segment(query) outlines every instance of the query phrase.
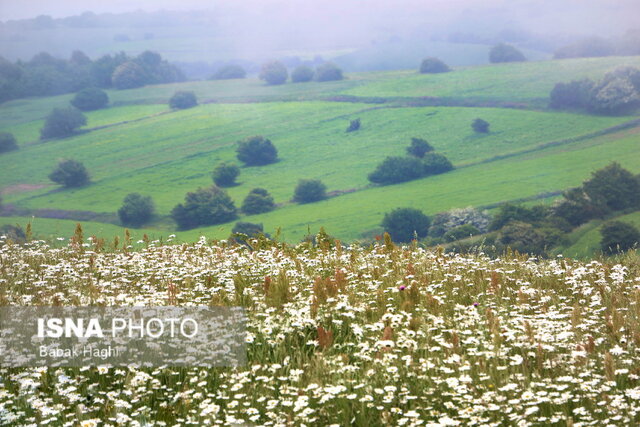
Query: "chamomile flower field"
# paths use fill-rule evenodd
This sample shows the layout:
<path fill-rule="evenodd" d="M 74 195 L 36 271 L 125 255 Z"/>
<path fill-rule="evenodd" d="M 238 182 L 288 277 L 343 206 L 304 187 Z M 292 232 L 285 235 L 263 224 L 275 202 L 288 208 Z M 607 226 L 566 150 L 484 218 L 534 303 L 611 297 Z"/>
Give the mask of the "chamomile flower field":
<path fill-rule="evenodd" d="M 640 420 L 640 259 L 633 253 L 606 260 L 583 262 L 562 258 L 539 260 L 508 252 L 494 260 L 481 254 L 457 255 L 410 246 L 397 246 L 387 237 L 368 247 L 347 246 L 320 233 L 314 241 L 294 246 L 261 238 L 242 245 L 227 241 L 172 242 L 86 239 L 79 228 L 73 238 L 55 247 L 36 239 L 19 246 L 3 237 L 0 243 L 0 301 L 2 305 L 127 306 L 187 306 L 206 305 L 243 306 L 247 314 L 247 365 L 233 368 L 112 367 L 0 369 L 0 424 L 69 426 L 164 425 L 460 425 L 636 425 Z"/>

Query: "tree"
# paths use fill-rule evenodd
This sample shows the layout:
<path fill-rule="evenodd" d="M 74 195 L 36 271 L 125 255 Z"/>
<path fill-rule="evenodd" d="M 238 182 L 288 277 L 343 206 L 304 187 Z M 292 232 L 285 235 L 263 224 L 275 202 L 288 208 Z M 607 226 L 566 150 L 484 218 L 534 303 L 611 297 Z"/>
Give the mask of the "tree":
<path fill-rule="evenodd" d="M 430 57 L 423 60 L 420 67 L 420 73 L 442 73 L 451 71 L 450 67 L 441 60 L 434 57 Z"/>
<path fill-rule="evenodd" d="M 273 163 L 277 160 L 278 157 L 277 150 L 270 140 L 265 138 L 262 136 L 254 136 L 238 142 L 238 146 L 236 150 L 237 154 L 237 158 L 248 166 L 258 166 Z"/>
<path fill-rule="evenodd" d="M 301 179 L 295 189 L 294 194 L 293 201 L 303 204 L 310 203 L 322 200 L 326 198 L 326 186 L 319 180 L 311 180 Z"/>
<path fill-rule="evenodd" d="M 437 214 L 434 218 L 429 229 L 429 236 L 436 238 L 442 237 L 451 230 L 464 225 L 470 225 L 477 229 L 479 233 L 484 233 L 488 230 L 491 219 L 486 211 L 480 211 L 472 207 L 454 209 L 447 212 Z"/>
<path fill-rule="evenodd" d="M 504 226 L 501 231 L 498 238 L 498 242 L 503 245 L 521 253 L 528 253 L 536 255 L 543 255 L 545 252 L 545 241 L 544 236 L 537 232 L 533 225 L 518 221 L 513 221 Z"/>
<path fill-rule="evenodd" d="M 122 206 L 118 211 L 118 215 L 123 225 L 128 226 L 138 227 L 144 224 L 150 220 L 154 212 L 154 203 L 150 196 L 143 196 L 138 193 L 130 193 L 124 198 Z"/>
<path fill-rule="evenodd" d="M 219 163 L 214 169 L 212 173 L 212 178 L 215 184 L 220 187 L 228 187 L 232 186 L 236 184 L 235 179 L 240 175 L 240 170 L 238 166 L 234 164 L 224 163 Z"/>
<path fill-rule="evenodd" d="M 288 73 L 286 68 L 281 62 L 277 61 L 273 61 L 266 63 L 262 66 L 261 71 L 259 77 L 270 85 L 279 85 L 285 83 L 288 77 Z"/>
<path fill-rule="evenodd" d="M 41 138 L 42 140 L 52 138 L 60 138 L 72 135 L 76 129 L 86 124 L 86 118 L 79 110 L 69 107 L 71 108 L 54 108 L 50 114 L 46 118 L 44 127 L 40 130 Z"/>
<path fill-rule="evenodd" d="M 488 133 L 489 131 L 490 124 L 486 121 L 480 118 L 476 118 L 472 123 L 471 127 L 475 132 L 480 133 Z"/>
<path fill-rule="evenodd" d="M 104 108 L 108 104 L 109 100 L 108 95 L 103 90 L 96 88 L 85 88 L 78 92 L 72 100 L 71 104 L 78 109 L 84 111 L 90 111 Z"/>
<path fill-rule="evenodd" d="M 422 160 L 423 164 L 423 175 L 426 176 L 439 174 L 447 172 L 453 169 L 453 165 L 444 155 L 437 153 L 430 152 L 425 155 Z"/>
<path fill-rule="evenodd" d="M 489 55 L 489 59 L 491 63 L 519 62 L 526 61 L 525 56 L 519 50 L 512 46 L 502 43 L 491 48 Z"/>
<path fill-rule="evenodd" d="M 417 234 L 417 238 L 426 237 L 430 224 L 430 219 L 420 210 L 412 208 L 398 208 L 385 214 L 382 224 L 383 229 L 388 233 L 394 241 L 401 242 L 411 242 Z"/>
<path fill-rule="evenodd" d="M 585 192 L 583 187 L 569 189 L 563 194 L 563 198 L 552 206 L 552 210 L 555 217 L 561 218 L 568 222 L 570 226 L 575 227 L 592 219 L 600 217 L 604 215 L 607 211 L 603 207 L 597 206 Z"/>
<path fill-rule="evenodd" d="M 175 206 L 170 215 L 178 225 L 180 229 L 188 229 L 203 226 L 219 224 L 234 220 L 237 216 L 237 210 L 233 201 L 227 193 L 222 189 L 215 186 L 208 188 L 200 188 L 194 192 L 187 193 L 184 204 L 179 204 Z"/>
<path fill-rule="evenodd" d="M 246 77 L 246 71 L 240 65 L 232 64 L 228 64 L 221 67 L 212 75 L 211 79 L 214 80 L 237 79 L 242 79 Z"/>
<path fill-rule="evenodd" d="M 509 203 L 502 204 L 498 211 L 494 216 L 489 226 L 490 231 L 500 230 L 501 229 L 510 222 L 515 221 L 529 223 L 536 223 L 545 219 L 549 212 L 547 208 L 543 206 L 534 206 L 530 208 L 521 205 L 517 205 Z"/>
<path fill-rule="evenodd" d="M 572 81 L 568 83 L 557 83 L 554 87 L 550 94 L 550 107 L 556 109 L 582 109 L 588 107 L 594 83 L 589 78 L 577 81 Z"/>
<path fill-rule="evenodd" d="M 640 184 L 633 174 L 621 167 L 620 163 L 614 162 L 607 166 L 592 173 L 592 177 L 588 180 L 584 182 L 583 187 L 585 192 L 595 205 L 604 207 L 606 209 L 616 211 L 631 208 L 640 208 Z"/>
<path fill-rule="evenodd" d="M 260 188 L 254 188 L 249 193 L 244 200 L 240 210 L 247 215 L 253 215 L 268 212 L 276 208 L 273 197 L 269 194 L 267 190 Z"/>
<path fill-rule="evenodd" d="M 308 82 L 312 80 L 314 76 L 314 72 L 311 68 L 307 66 L 301 65 L 294 69 L 291 75 L 291 79 L 293 83 Z"/>
<path fill-rule="evenodd" d="M 412 138 L 411 143 L 406 149 L 407 153 L 412 156 L 419 158 L 424 158 L 425 154 L 429 152 L 433 151 L 433 147 L 425 140 L 420 138 Z"/>
<path fill-rule="evenodd" d="M 378 184 L 394 184 L 418 179 L 424 175 L 424 165 L 420 160 L 414 157 L 395 157 L 391 156 L 384 159 L 368 177 L 369 181 Z"/>
<path fill-rule="evenodd" d="M 351 120 L 349 125 L 347 129 L 346 128 L 346 132 L 351 132 L 356 131 L 360 129 L 361 123 L 360 118 L 356 118 L 358 119 Z"/>
<path fill-rule="evenodd" d="M 26 234 L 22 227 L 15 225 L 5 224 L 7 225 L 0 226 L 0 236 L 6 236 L 6 239 L 4 239 L 4 242 L 10 240 L 17 243 L 22 243 L 26 241 Z M 2 245 L 2 241 L 0 241 L 0 246 Z"/>
<path fill-rule="evenodd" d="M 622 76 L 609 76 L 604 79 L 593 88 L 589 106 L 590 110 L 600 114 L 617 115 L 630 113 L 640 105 L 640 94 L 633 82 L 630 78 Z"/>
<path fill-rule="evenodd" d="M 197 99 L 195 94 L 191 91 L 178 91 L 169 99 L 169 104 L 172 109 L 186 109 L 194 107 L 198 105 Z"/>
<path fill-rule="evenodd" d="M 446 232 L 443 236 L 446 242 L 450 242 L 458 240 L 467 238 L 471 236 L 480 234 L 479 230 L 471 224 L 465 224 L 453 228 Z"/>
<path fill-rule="evenodd" d="M 85 167 L 82 163 L 72 159 L 66 159 L 60 161 L 55 169 L 48 176 L 50 180 L 69 188 L 74 187 L 80 187 L 88 184 L 90 180 L 89 175 Z"/>
<path fill-rule="evenodd" d="M 342 70 L 336 65 L 332 63 L 328 62 L 321 65 L 316 68 L 315 79 L 319 82 L 331 81 L 342 80 L 343 76 Z"/>
<path fill-rule="evenodd" d="M 263 224 L 259 224 L 247 222 L 237 222 L 234 226 L 232 230 L 232 234 L 236 234 L 240 233 L 252 237 L 258 235 L 264 234 Z"/>
<path fill-rule="evenodd" d="M 143 67 L 133 61 L 128 61 L 121 64 L 115 69 L 111 78 L 113 86 L 118 89 L 128 89 L 140 87 L 147 84 L 148 76 Z"/>
<path fill-rule="evenodd" d="M 609 254 L 613 254 L 626 251 L 633 248 L 637 248 L 640 243 L 640 231 L 633 225 L 619 221 L 612 221 L 605 224 L 601 230 L 601 242 L 600 242 L 602 251 Z"/>
<path fill-rule="evenodd" d="M 17 150 L 18 148 L 17 142 L 13 134 L 6 132 L 0 132 L 0 153 L 9 152 L 7 151 Z"/>

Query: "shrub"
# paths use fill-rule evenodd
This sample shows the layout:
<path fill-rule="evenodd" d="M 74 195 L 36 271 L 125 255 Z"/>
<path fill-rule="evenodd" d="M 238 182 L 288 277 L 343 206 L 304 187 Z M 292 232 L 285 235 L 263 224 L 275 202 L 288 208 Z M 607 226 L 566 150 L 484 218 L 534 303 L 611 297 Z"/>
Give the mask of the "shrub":
<path fill-rule="evenodd" d="M 376 170 L 368 176 L 369 181 L 379 184 L 394 184 L 418 179 L 424 175 L 424 165 L 420 160 L 414 157 L 394 157 L 390 156 L 377 166 Z"/>
<path fill-rule="evenodd" d="M 640 243 L 640 232 L 637 228 L 630 224 L 619 221 L 612 221 L 605 224 L 601 230 L 601 242 L 600 242 L 602 251 L 609 254 L 612 254 L 626 251 L 633 248 L 637 248 Z"/>
<path fill-rule="evenodd" d="M 509 223 L 515 221 L 529 223 L 536 223 L 544 220 L 549 215 L 549 209 L 544 206 L 534 206 L 530 208 L 520 205 L 508 203 L 502 204 L 489 225 L 489 230 L 492 231 L 499 230 Z"/>
<path fill-rule="evenodd" d="M 572 228 L 589 221 L 594 218 L 600 217 L 607 212 L 600 207 L 596 206 L 586 193 L 582 187 L 578 187 L 564 192 L 562 199 L 558 201 L 552 206 L 552 210 L 555 217 L 561 218 L 569 223 Z"/>
<path fill-rule="evenodd" d="M 616 115 L 629 113 L 636 109 L 640 104 L 640 94 L 633 81 L 629 76 L 620 75 L 609 73 L 606 77 L 593 88 L 589 104 L 589 109 L 593 112 L 601 114 Z"/>
<path fill-rule="evenodd" d="M 108 104 L 109 100 L 108 95 L 102 90 L 98 88 L 85 88 L 78 92 L 71 101 L 71 104 L 78 109 L 84 111 L 91 111 L 103 108 Z"/>
<path fill-rule="evenodd" d="M 89 175 L 84 165 L 80 162 L 70 159 L 60 161 L 55 169 L 48 176 L 50 180 L 66 187 L 80 187 L 89 183 Z"/>
<path fill-rule="evenodd" d="M 343 74 L 341 69 L 332 63 L 326 63 L 317 67 L 316 71 L 315 76 L 316 81 L 320 82 L 342 80 L 343 78 Z"/>
<path fill-rule="evenodd" d="M 471 236 L 480 234 L 479 230 L 471 224 L 465 224 L 453 228 L 446 232 L 443 236 L 446 241 L 450 242 L 470 237 Z"/>
<path fill-rule="evenodd" d="M 288 73 L 286 68 L 281 62 L 277 61 L 271 61 L 263 65 L 259 76 L 262 80 L 266 81 L 267 84 L 272 85 L 279 85 L 285 83 L 288 77 Z"/>
<path fill-rule="evenodd" d="M 258 235 L 264 234 L 263 224 L 259 224 L 247 222 L 237 222 L 234 226 L 232 230 L 232 234 L 237 234 L 239 233 L 244 234 L 250 237 Z"/>
<path fill-rule="evenodd" d="M 7 151 L 17 150 L 18 148 L 17 142 L 13 134 L 6 132 L 0 132 L 0 153 L 9 152 Z"/>
<path fill-rule="evenodd" d="M 119 65 L 114 71 L 111 79 L 114 87 L 118 89 L 129 89 L 144 86 L 149 78 L 143 67 L 133 61 L 128 61 Z"/>
<path fill-rule="evenodd" d="M 314 76 L 314 72 L 311 68 L 307 66 L 302 65 L 293 70 L 291 75 L 291 79 L 293 83 L 308 82 L 312 80 Z"/>
<path fill-rule="evenodd" d="M 251 190 L 244 200 L 241 209 L 242 212 L 248 215 L 258 214 L 268 212 L 274 209 L 275 205 L 273 197 L 269 194 L 267 190 L 260 188 L 256 188 Z"/>
<path fill-rule="evenodd" d="M 138 227 L 144 224 L 150 220 L 154 211 L 154 204 L 150 196 L 143 196 L 138 193 L 130 193 L 124 198 L 122 206 L 118 211 L 118 215 L 120 220 L 123 225 L 128 226 Z"/>
<path fill-rule="evenodd" d="M 179 204 L 172 209 L 171 216 L 178 225 L 180 229 L 188 229 L 202 226 L 219 224 L 234 220 L 237 216 L 237 210 L 232 200 L 225 190 L 215 186 L 208 188 L 200 188 L 194 192 L 187 193 L 184 204 Z"/>
<path fill-rule="evenodd" d="M 349 125 L 347 129 L 346 128 L 346 132 L 351 132 L 359 130 L 361 125 L 361 122 L 359 118 L 356 119 L 352 120 L 351 120 Z"/>
<path fill-rule="evenodd" d="M 6 241 L 10 240 L 16 243 L 22 243 L 26 242 L 26 234 L 22 227 L 15 225 L 8 224 L 0 226 L 0 236 L 6 236 Z M 2 243 L 0 240 L 0 246 Z"/>
<path fill-rule="evenodd" d="M 594 84 L 590 79 L 584 79 L 579 81 L 572 81 L 568 83 L 557 83 L 554 87 L 550 94 L 550 107 L 556 109 L 580 109 L 589 107 L 589 102 Z"/>
<path fill-rule="evenodd" d="M 294 194 L 293 201 L 303 204 L 306 203 L 310 203 L 322 200 L 326 198 L 326 186 L 319 180 L 311 180 L 301 179 L 295 189 Z"/>
<path fill-rule="evenodd" d="M 513 221 L 504 226 L 501 231 L 498 238 L 498 243 L 517 251 L 521 253 L 527 253 L 535 255 L 543 255 L 545 252 L 545 241 L 544 236 L 537 232 L 533 225 L 526 223 L 517 221 Z"/>
<path fill-rule="evenodd" d="M 491 48 L 489 55 L 489 59 L 491 63 L 519 62 L 526 61 L 525 56 L 519 50 L 512 46 L 502 43 Z"/>
<path fill-rule="evenodd" d="M 420 73 L 442 73 L 451 71 L 450 67 L 441 60 L 434 57 L 430 57 L 423 60 L 420 67 Z"/>
<path fill-rule="evenodd" d="M 430 222 L 429 218 L 420 210 L 412 208 L 398 208 L 385 215 L 381 225 L 386 232 L 388 232 L 392 239 L 397 242 L 409 242 L 413 240 L 416 235 L 421 238 L 426 236 L 429 228 Z"/>
<path fill-rule="evenodd" d="M 265 138 L 262 136 L 254 136 L 238 142 L 238 146 L 236 150 L 237 154 L 237 158 L 248 166 L 256 166 L 274 163 L 278 158 L 277 150 L 270 140 Z"/>
<path fill-rule="evenodd" d="M 211 79 L 215 80 L 236 79 L 242 79 L 246 77 L 246 72 L 242 66 L 234 64 L 228 64 L 220 68 L 212 75 Z"/>
<path fill-rule="evenodd" d="M 588 180 L 584 182 L 583 187 L 585 192 L 594 204 L 608 210 L 616 211 L 631 208 L 640 208 L 640 184 L 634 175 L 625 169 L 618 163 L 614 162 L 603 168 L 592 173 L 592 177 Z"/>
<path fill-rule="evenodd" d="M 489 131 L 490 124 L 486 121 L 480 118 L 476 118 L 472 123 L 471 127 L 475 132 L 480 133 L 488 133 Z"/>
<path fill-rule="evenodd" d="M 221 163 L 216 166 L 212 172 L 212 178 L 215 184 L 220 187 L 227 187 L 232 186 L 236 184 L 235 179 L 240 175 L 240 170 L 238 166 L 233 164 Z"/>
<path fill-rule="evenodd" d="M 444 173 L 453 169 L 453 165 L 444 155 L 437 153 L 426 153 L 422 160 L 423 164 L 423 175 L 427 176 L 439 174 Z"/>
<path fill-rule="evenodd" d="M 170 98 L 169 103 L 170 107 L 174 109 L 186 109 L 191 108 L 198 105 L 197 99 L 195 94 L 191 91 L 178 91 Z"/>
<path fill-rule="evenodd" d="M 72 135 L 76 129 L 86 124 L 86 118 L 79 110 L 69 107 L 71 108 L 54 108 L 50 114 L 46 118 L 44 127 L 40 131 L 41 139 L 58 138 L 66 137 Z"/>
<path fill-rule="evenodd" d="M 419 158 L 424 158 L 425 154 L 429 152 L 433 151 L 433 147 L 425 140 L 420 138 L 412 138 L 411 143 L 406 149 L 407 153 L 412 156 Z"/>
<path fill-rule="evenodd" d="M 488 231 L 489 225 L 491 219 L 486 211 L 480 211 L 472 207 L 455 209 L 442 213 L 437 214 L 434 218 L 429 229 L 429 236 L 436 238 L 441 237 L 452 229 L 465 225 L 471 225 L 478 230 L 479 233 L 484 233 Z"/>

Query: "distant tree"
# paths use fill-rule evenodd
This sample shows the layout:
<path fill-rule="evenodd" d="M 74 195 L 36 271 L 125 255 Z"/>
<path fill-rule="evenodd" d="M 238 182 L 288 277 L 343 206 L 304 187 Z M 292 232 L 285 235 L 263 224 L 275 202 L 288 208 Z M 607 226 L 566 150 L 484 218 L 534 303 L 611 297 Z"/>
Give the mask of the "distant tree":
<path fill-rule="evenodd" d="M 441 60 L 434 57 L 430 57 L 423 60 L 420 67 L 420 73 L 442 73 L 451 71 L 450 67 Z"/>
<path fill-rule="evenodd" d="M 273 61 L 266 63 L 262 66 L 261 71 L 259 77 L 263 80 L 270 85 L 279 85 L 285 83 L 288 77 L 288 73 L 286 68 L 281 62 L 277 61 Z"/>
<path fill-rule="evenodd" d="M 437 214 L 433 219 L 429 231 L 429 236 L 436 238 L 442 237 L 451 230 L 464 225 L 470 225 L 477 229 L 479 233 L 485 233 L 488 229 L 491 218 L 486 211 L 481 211 L 472 207 L 453 209 L 447 212 Z"/>
<path fill-rule="evenodd" d="M 130 89 L 140 87 L 147 84 L 148 76 L 143 67 L 133 61 L 128 61 L 121 64 L 115 69 L 111 78 L 113 86 L 118 89 Z"/>
<path fill-rule="evenodd" d="M 108 104 L 109 100 L 108 95 L 103 90 L 96 88 L 85 88 L 76 94 L 74 98 L 72 99 L 71 104 L 78 109 L 84 111 L 90 111 L 104 108 Z"/>
<path fill-rule="evenodd" d="M 500 206 L 497 213 L 494 216 L 489 226 L 489 231 L 499 230 L 509 223 L 515 221 L 529 223 L 536 223 L 545 219 L 549 213 L 548 209 L 543 206 L 536 206 L 529 208 L 525 206 L 507 203 Z"/>
<path fill-rule="evenodd" d="M 491 63 L 519 62 L 526 61 L 525 56 L 519 50 L 512 46 L 507 44 L 501 43 L 491 48 L 489 55 L 489 59 Z"/>
<path fill-rule="evenodd" d="M 249 193 L 244 200 L 240 210 L 247 215 L 253 215 L 268 212 L 276 208 L 273 197 L 269 194 L 267 190 L 260 188 L 254 188 Z"/>
<path fill-rule="evenodd" d="M 601 242 L 600 242 L 602 251 L 609 254 L 613 254 L 626 251 L 633 248 L 638 248 L 640 245 L 640 231 L 633 225 L 619 221 L 612 221 L 605 224 L 601 230 Z"/>
<path fill-rule="evenodd" d="M 607 210 L 601 206 L 597 206 L 585 192 L 583 188 L 579 187 L 568 190 L 563 194 L 563 198 L 555 203 L 552 207 L 554 216 L 564 219 L 573 227 L 588 222 L 589 220 L 603 216 Z"/>
<path fill-rule="evenodd" d="M 430 225 L 430 219 L 420 210 L 412 208 L 398 208 L 385 215 L 381 225 L 386 232 L 388 232 L 392 239 L 397 242 L 411 242 L 415 237 L 421 238 L 426 236 Z"/>
<path fill-rule="evenodd" d="M 423 175 L 426 176 L 439 174 L 447 172 L 453 169 L 453 165 L 444 155 L 437 153 L 430 152 L 426 153 L 422 160 L 423 164 Z"/>
<path fill-rule="evenodd" d="M 614 162 L 607 166 L 594 172 L 589 180 L 585 181 L 583 185 L 584 191 L 595 205 L 603 207 L 608 210 L 617 211 L 629 208 L 640 208 L 640 184 L 634 175 L 627 170 L 621 167 L 620 163 Z"/>
<path fill-rule="evenodd" d="M 512 221 L 505 225 L 501 230 L 498 238 L 498 242 L 503 245 L 521 253 L 527 253 L 535 255 L 543 255 L 545 252 L 545 237 L 537 231 L 534 226 L 528 223 L 517 221 Z"/>
<path fill-rule="evenodd" d="M 314 76 L 314 70 L 307 66 L 301 65 L 294 69 L 291 75 L 291 79 L 293 83 L 308 82 L 312 80 Z"/>
<path fill-rule="evenodd" d="M 374 171 L 368 175 L 368 180 L 374 183 L 386 185 L 404 182 L 418 179 L 424 175 L 424 165 L 420 160 L 414 157 L 395 157 L 389 156 L 378 165 Z"/>
<path fill-rule="evenodd" d="M 425 154 L 429 152 L 433 151 L 433 147 L 425 140 L 421 138 L 412 138 L 411 143 L 406 149 L 407 153 L 412 156 L 419 158 L 424 158 Z"/>
<path fill-rule="evenodd" d="M 109 55 L 105 55 L 96 60 L 91 64 L 89 72 L 90 72 L 90 77 L 93 84 L 101 88 L 108 88 L 112 87 L 112 77 L 116 68 L 124 63 L 128 60 L 127 56 L 122 52 L 113 56 Z"/>
<path fill-rule="evenodd" d="M 234 226 L 232 230 L 233 235 L 239 233 L 244 234 L 250 237 L 253 237 L 257 235 L 264 234 L 263 224 L 259 224 L 247 222 L 237 222 Z"/>
<path fill-rule="evenodd" d="M 74 187 L 80 187 L 88 184 L 90 180 L 89 175 L 84 165 L 80 162 L 70 159 L 60 161 L 55 169 L 48 176 L 50 180 L 69 188 Z"/>
<path fill-rule="evenodd" d="M 589 105 L 590 110 L 596 113 L 613 115 L 626 114 L 631 112 L 640 106 L 640 70 L 632 67 L 622 67 L 612 72 L 607 73 L 603 79 L 595 85 L 592 90 L 592 94 Z"/>
<path fill-rule="evenodd" d="M 486 121 L 480 118 L 476 118 L 472 123 L 471 127 L 475 132 L 480 133 L 488 133 L 489 131 L 490 124 Z"/>
<path fill-rule="evenodd" d="M 579 81 L 572 81 L 568 83 L 557 83 L 554 87 L 550 94 L 550 107 L 556 109 L 582 109 L 588 107 L 594 83 L 588 79 L 584 79 Z"/>
<path fill-rule="evenodd" d="M 195 94 L 191 91 L 178 91 L 169 99 L 169 104 L 172 109 L 186 109 L 194 107 L 198 105 L 197 99 Z"/>
<path fill-rule="evenodd" d="M 24 243 L 26 240 L 26 234 L 24 230 L 20 226 L 7 224 L 7 225 L 0 226 L 0 236 L 7 236 L 5 241 L 10 240 L 16 243 Z M 0 246 L 2 245 L 2 241 L 0 241 Z"/>
<path fill-rule="evenodd" d="M 341 80 L 344 78 L 342 70 L 336 65 L 332 63 L 328 62 L 321 65 L 316 68 L 315 77 L 316 81 L 320 82 Z"/>
<path fill-rule="evenodd" d="M 234 220 L 237 216 L 237 210 L 233 201 L 227 193 L 222 189 L 213 185 L 211 188 L 200 188 L 194 192 L 187 193 L 184 204 L 179 204 L 175 206 L 170 215 L 178 225 L 180 229 L 190 229 L 195 227 L 219 224 Z"/>
<path fill-rule="evenodd" d="M 60 138 L 72 135 L 76 129 L 86 124 L 86 117 L 78 110 L 74 108 L 54 108 L 51 113 L 47 116 L 44 126 L 40 131 L 41 139 Z"/>
<path fill-rule="evenodd" d="M 277 150 L 270 140 L 265 138 L 262 136 L 254 136 L 238 142 L 238 146 L 236 150 L 238 159 L 243 162 L 248 166 L 258 166 L 273 163 L 277 160 L 278 155 Z"/>
<path fill-rule="evenodd" d="M 237 79 L 242 79 L 246 77 L 246 72 L 242 66 L 234 64 L 228 64 L 221 67 L 212 75 L 211 79 L 214 80 Z"/>
<path fill-rule="evenodd" d="M 351 132 L 356 131 L 360 129 L 361 123 L 360 118 L 356 118 L 358 119 L 351 120 L 349 125 L 347 129 L 346 128 L 346 132 Z"/>
<path fill-rule="evenodd" d="M 235 180 L 240 175 L 240 170 L 238 166 L 234 164 L 226 163 L 219 163 L 214 169 L 212 173 L 212 178 L 215 184 L 220 187 L 227 187 L 232 186 L 236 184 Z"/>
<path fill-rule="evenodd" d="M 301 179 L 295 189 L 293 198 L 292 200 L 301 204 L 314 202 L 322 200 L 326 198 L 326 186 L 319 180 L 311 180 Z"/>
<path fill-rule="evenodd" d="M 9 152 L 7 151 L 17 150 L 18 148 L 17 142 L 13 134 L 6 132 L 0 132 L 0 153 Z"/>
<path fill-rule="evenodd" d="M 118 211 L 118 215 L 122 224 L 126 226 L 138 227 L 148 222 L 152 217 L 154 210 L 154 203 L 150 196 L 143 196 L 138 193 L 130 193 L 124 198 L 122 206 Z"/>
<path fill-rule="evenodd" d="M 570 45 L 561 47 L 554 52 L 554 59 L 556 59 L 590 57 L 601 57 L 615 55 L 615 46 L 609 41 L 599 37 L 591 37 L 579 41 Z"/>
<path fill-rule="evenodd" d="M 479 230 L 471 224 L 465 224 L 453 228 L 449 230 L 443 235 L 444 239 L 448 242 L 452 242 L 458 240 L 468 238 L 468 237 L 480 234 Z"/>

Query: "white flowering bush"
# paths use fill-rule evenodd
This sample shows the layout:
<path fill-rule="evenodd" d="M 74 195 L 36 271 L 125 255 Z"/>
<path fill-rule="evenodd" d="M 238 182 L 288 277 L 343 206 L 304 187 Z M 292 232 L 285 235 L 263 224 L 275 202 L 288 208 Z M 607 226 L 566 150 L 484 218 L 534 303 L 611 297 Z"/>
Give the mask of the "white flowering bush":
<path fill-rule="evenodd" d="M 510 254 L 499 259 L 434 252 L 416 247 L 397 247 L 389 241 L 369 248 L 345 247 L 326 238 L 296 247 L 254 239 L 249 246 L 204 241 L 193 244 L 125 241 L 123 246 L 94 239 L 88 242 L 78 232 L 68 246 L 56 248 L 37 240 L 21 246 L 0 241 L 0 302 L 5 305 L 243 305 L 249 317 L 247 336 L 248 364 L 237 368 L 154 368 L 113 367 L 0 369 L 0 425 L 320 425 L 574 425 L 635 425 L 640 419 L 640 262 L 634 254 L 615 264 L 595 261 L 586 263 L 563 259 L 540 261 Z"/>

